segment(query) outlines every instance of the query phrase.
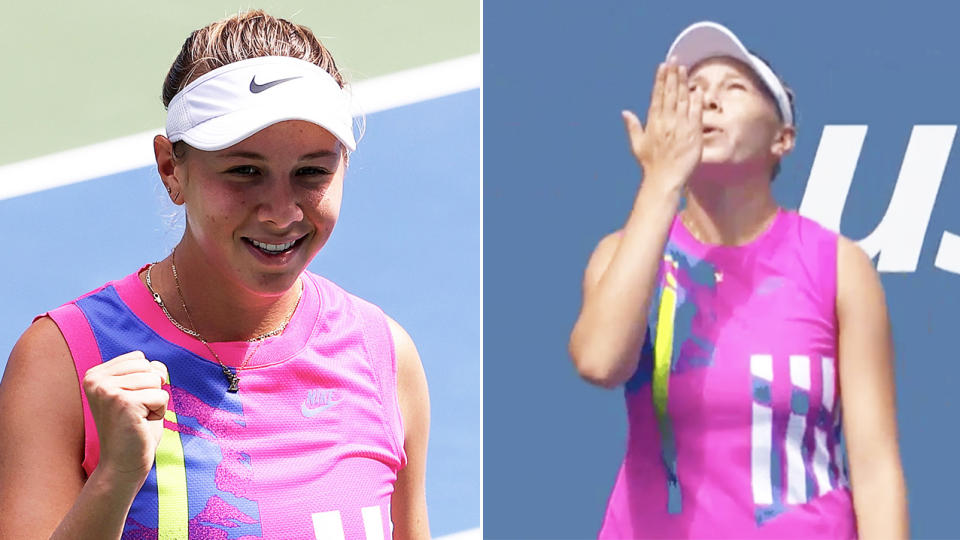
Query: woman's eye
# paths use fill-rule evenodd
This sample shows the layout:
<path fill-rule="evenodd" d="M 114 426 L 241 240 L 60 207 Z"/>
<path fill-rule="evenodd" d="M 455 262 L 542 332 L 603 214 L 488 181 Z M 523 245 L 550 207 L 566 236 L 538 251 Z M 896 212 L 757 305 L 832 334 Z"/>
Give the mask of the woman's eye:
<path fill-rule="evenodd" d="M 728 85 L 728 88 L 740 90 L 746 90 L 746 86 L 742 83 L 738 82 L 733 82 Z"/>
<path fill-rule="evenodd" d="M 296 173 L 297 176 L 324 176 L 332 173 L 328 170 L 323 168 L 313 167 L 304 167 L 297 170 Z"/>
<path fill-rule="evenodd" d="M 253 176 L 259 174 L 259 171 L 256 167 L 247 165 L 243 165 L 228 169 L 227 173 L 245 177 L 249 176 Z"/>

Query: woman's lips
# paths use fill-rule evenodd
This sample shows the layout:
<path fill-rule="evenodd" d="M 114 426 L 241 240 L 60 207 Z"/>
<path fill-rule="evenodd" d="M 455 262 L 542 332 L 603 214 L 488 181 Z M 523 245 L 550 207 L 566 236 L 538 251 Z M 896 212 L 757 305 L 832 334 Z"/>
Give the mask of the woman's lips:
<path fill-rule="evenodd" d="M 281 266 L 292 261 L 296 254 L 300 249 L 307 235 L 292 241 L 292 245 L 281 251 L 274 251 L 268 248 L 273 248 L 277 246 L 284 246 L 290 243 L 291 241 L 283 242 L 255 242 L 250 238 L 244 237 L 243 240 L 245 245 L 255 258 L 261 262 L 271 266 Z"/>

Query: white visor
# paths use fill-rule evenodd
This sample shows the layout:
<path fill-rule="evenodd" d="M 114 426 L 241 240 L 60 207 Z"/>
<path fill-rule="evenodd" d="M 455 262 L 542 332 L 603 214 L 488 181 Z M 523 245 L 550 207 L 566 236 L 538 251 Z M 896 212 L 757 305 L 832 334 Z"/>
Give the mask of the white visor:
<path fill-rule="evenodd" d="M 774 97 L 785 125 L 793 125 L 794 121 L 787 92 L 777 76 L 765 62 L 751 53 L 729 29 L 717 23 L 704 21 L 696 23 L 683 30 L 673 42 L 667 55 L 667 59 L 676 58 L 679 65 L 691 67 L 706 59 L 716 57 L 730 57 L 742 62 L 754 71 Z"/>
<path fill-rule="evenodd" d="M 209 151 L 224 149 L 237 143 L 273 124 L 287 120 L 304 120 L 318 125 L 326 129 L 351 151 L 356 149 L 349 98 L 330 74 L 315 64 L 296 58 L 281 56 L 268 56 L 249 59 L 228 64 L 203 75 L 178 92 L 169 104 L 166 125 L 166 134 L 171 143 L 182 140 L 197 149 Z"/>

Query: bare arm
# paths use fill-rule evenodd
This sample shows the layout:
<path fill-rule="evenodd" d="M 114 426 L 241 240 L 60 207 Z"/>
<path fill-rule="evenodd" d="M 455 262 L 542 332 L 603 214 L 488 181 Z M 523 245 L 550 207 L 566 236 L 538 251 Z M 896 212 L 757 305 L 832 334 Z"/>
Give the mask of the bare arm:
<path fill-rule="evenodd" d="M 430 539 L 425 490 L 425 475 L 427 446 L 429 434 L 430 410 L 427 382 L 419 355 L 411 338 L 399 324 L 390 319 L 390 328 L 394 340 L 398 366 L 398 395 L 405 435 L 404 448 L 407 458 L 407 465 L 399 472 L 391 502 L 394 529 L 393 538 L 400 540 Z"/>
<path fill-rule="evenodd" d="M 55 324 L 47 317 L 32 324 L 18 341 L 10 355 L 0 388 L 0 451 L 0 508 L 4 509 L 4 519 L 0 520 L 0 537 L 9 538 L 49 537 L 67 513 L 84 486 L 85 476 L 81 467 L 84 431 L 79 387 L 68 348 Z"/>
<path fill-rule="evenodd" d="M 82 468 L 84 429 L 79 385 L 69 349 L 57 326 L 47 317 L 35 322 L 22 336 L 11 353 L 0 389 L 0 464 L 0 508 L 4 508 L 4 517 L 0 522 L 0 538 L 119 538 L 128 509 L 146 474 L 112 466 L 113 460 L 98 468 L 87 479 Z M 99 372 L 107 372 L 119 364 L 103 365 Z"/>
<path fill-rule="evenodd" d="M 623 231 L 606 236 L 598 245 L 591 257 L 584 275 L 582 308 L 570 338 L 570 353 L 580 374 L 591 383 L 610 388 L 623 383 L 631 377 L 636 368 L 647 327 L 647 317 L 658 271 L 669 230 L 679 202 L 679 194 L 661 193 L 653 194 L 643 186 L 640 190 L 633 210 Z"/>
<path fill-rule="evenodd" d="M 872 263 L 863 251 L 850 240 L 841 237 L 838 249 L 838 277 L 837 310 L 839 325 L 839 374 L 845 433 L 858 531 L 861 538 L 909 538 L 905 482 L 900 459 L 897 437 L 892 338 L 883 289 Z"/>
<path fill-rule="evenodd" d="M 628 380 L 636 368 L 647 326 L 647 316 L 659 266 L 672 221 L 676 213 L 684 187 L 701 159 L 701 98 L 699 89 L 692 93 L 687 89 L 686 68 L 662 65 L 657 71 L 646 130 L 632 113 L 623 113 L 633 153 L 644 170 L 644 179 L 622 233 L 608 236 L 599 243 L 588 264 L 583 281 L 583 300 L 580 313 L 570 337 L 569 350 L 575 365 L 581 375 L 590 382 L 605 387 L 614 387 Z"/>

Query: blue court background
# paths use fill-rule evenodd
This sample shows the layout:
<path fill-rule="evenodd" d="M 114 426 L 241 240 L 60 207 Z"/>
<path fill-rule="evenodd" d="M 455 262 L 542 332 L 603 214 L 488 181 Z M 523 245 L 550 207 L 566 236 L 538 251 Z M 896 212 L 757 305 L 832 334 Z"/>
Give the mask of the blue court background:
<path fill-rule="evenodd" d="M 641 174 L 628 149 L 619 111 L 627 107 L 645 116 L 654 69 L 679 31 L 696 20 L 715 20 L 731 27 L 749 47 L 765 57 L 796 91 L 799 114 L 799 142 L 773 187 L 778 199 L 785 207 L 799 207 L 824 125 L 865 123 L 869 127 L 842 219 L 841 232 L 859 241 L 876 227 L 887 207 L 914 124 L 957 124 L 960 119 L 960 45 L 955 36 L 960 4 L 921 2 L 887 5 L 875 2 L 660 2 L 614 1 L 592 4 L 570 1 L 485 2 L 485 300 L 485 538 L 583 538 L 595 536 L 625 447 L 626 422 L 622 392 L 591 388 L 575 375 L 565 346 L 578 311 L 583 268 L 598 239 L 624 224 Z M 894 331 L 901 449 L 909 491 L 912 537 L 922 538 L 958 537 L 955 488 L 960 482 L 956 453 L 960 442 L 956 305 L 960 296 L 960 276 L 933 267 L 943 231 L 960 232 L 960 155 L 953 145 L 915 272 L 882 274 Z"/>
<path fill-rule="evenodd" d="M 430 386 L 432 421 L 427 470 L 427 492 L 432 534 L 442 535 L 479 527 L 481 523 L 481 212 L 481 90 L 474 90 L 369 115 L 365 135 L 352 158 L 345 180 L 343 205 L 334 234 L 309 268 L 357 295 L 376 303 L 408 330 L 418 347 Z M 155 168 L 148 167 L 6 200 L 0 200 L 0 230 L 6 231 L 11 244 L 0 266 L 0 373 L 15 342 L 34 316 L 167 255 L 182 235 L 182 221 L 162 190 Z"/>

